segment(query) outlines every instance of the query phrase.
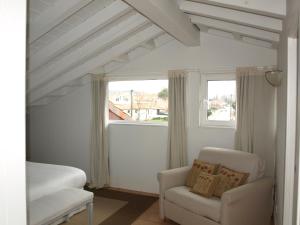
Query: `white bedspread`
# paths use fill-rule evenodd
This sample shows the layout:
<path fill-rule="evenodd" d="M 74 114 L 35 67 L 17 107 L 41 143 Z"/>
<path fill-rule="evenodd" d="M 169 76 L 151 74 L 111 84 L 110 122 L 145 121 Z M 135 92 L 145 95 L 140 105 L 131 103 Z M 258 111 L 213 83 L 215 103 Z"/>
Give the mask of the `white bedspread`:
<path fill-rule="evenodd" d="M 47 164 L 40 163 L 26 162 L 28 200 L 31 201 L 35 200 L 41 197 L 52 193 L 62 189 L 65 187 L 82 188 L 86 183 L 86 176 L 85 172 L 80 169 L 72 167 L 66 166 Z"/>

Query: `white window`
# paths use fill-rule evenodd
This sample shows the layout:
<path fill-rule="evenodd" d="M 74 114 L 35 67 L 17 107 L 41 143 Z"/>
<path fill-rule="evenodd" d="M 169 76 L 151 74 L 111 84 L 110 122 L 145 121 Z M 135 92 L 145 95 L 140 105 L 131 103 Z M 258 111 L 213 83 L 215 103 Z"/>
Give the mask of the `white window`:
<path fill-rule="evenodd" d="M 207 75 L 203 75 L 201 81 L 201 101 L 202 99 L 200 116 L 201 126 L 222 127 L 235 127 L 236 115 L 236 82 L 234 74 L 211 74 Z"/>
<path fill-rule="evenodd" d="M 130 122 L 159 123 L 167 123 L 168 119 L 168 80 L 139 80 L 137 81 L 113 81 L 109 82 L 109 117 L 110 121 L 114 121 L 130 123 Z"/>

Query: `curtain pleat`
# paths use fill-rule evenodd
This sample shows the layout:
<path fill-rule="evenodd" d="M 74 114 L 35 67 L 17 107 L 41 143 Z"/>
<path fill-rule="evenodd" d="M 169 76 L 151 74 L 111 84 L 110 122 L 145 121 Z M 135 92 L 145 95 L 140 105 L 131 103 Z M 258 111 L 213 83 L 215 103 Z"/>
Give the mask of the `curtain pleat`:
<path fill-rule="evenodd" d="M 276 89 L 267 82 L 264 75 L 264 71 L 252 67 L 250 68 L 239 68 L 237 71 L 236 83 L 237 97 L 237 117 L 236 119 L 237 123 L 235 139 L 235 147 L 236 149 L 251 153 L 255 153 L 265 160 L 266 164 L 266 174 L 270 176 L 274 176 L 275 158 L 276 117 Z"/>
<path fill-rule="evenodd" d="M 168 140 L 169 168 L 176 168 L 188 165 L 187 164 L 187 140 L 186 117 L 186 76 L 185 72 L 181 70 L 175 71 L 169 71 L 169 104 L 168 108 L 169 112 L 168 131 Z"/>
<path fill-rule="evenodd" d="M 110 181 L 109 170 L 109 163 L 108 140 L 108 112 L 107 89 L 107 82 L 100 79 L 94 78 L 92 81 L 92 111 L 91 130 L 90 153 L 90 187 L 95 188 L 100 188 L 109 185 Z"/>

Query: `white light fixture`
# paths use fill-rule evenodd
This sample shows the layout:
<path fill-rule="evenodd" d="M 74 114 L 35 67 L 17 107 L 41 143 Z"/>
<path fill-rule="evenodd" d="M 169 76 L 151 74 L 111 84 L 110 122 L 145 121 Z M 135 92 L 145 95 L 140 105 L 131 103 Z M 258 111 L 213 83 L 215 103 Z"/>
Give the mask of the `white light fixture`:
<path fill-rule="evenodd" d="M 283 73 L 281 70 L 269 70 L 271 71 L 266 71 L 265 73 L 265 77 L 269 84 L 270 84 L 275 87 L 276 87 L 280 86 L 282 81 Z"/>

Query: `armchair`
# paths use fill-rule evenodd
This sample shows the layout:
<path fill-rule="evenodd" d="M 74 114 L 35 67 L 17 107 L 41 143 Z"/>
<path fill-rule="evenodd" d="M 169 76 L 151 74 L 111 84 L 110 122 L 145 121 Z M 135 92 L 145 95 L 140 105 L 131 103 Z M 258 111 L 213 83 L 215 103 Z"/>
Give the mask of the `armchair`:
<path fill-rule="evenodd" d="M 250 173 L 246 184 L 228 191 L 223 194 L 221 198 L 206 198 L 195 194 L 189 191 L 189 188 L 185 186 L 186 177 L 191 167 L 184 167 L 160 172 L 158 175 L 160 194 L 160 215 L 162 219 L 168 218 L 182 225 L 269 225 L 272 212 L 272 195 L 273 181 L 271 178 L 263 177 L 264 173 L 264 165 L 261 159 L 257 155 L 234 150 L 207 147 L 199 152 L 199 159 L 208 162 L 221 164 L 238 171 Z"/>

